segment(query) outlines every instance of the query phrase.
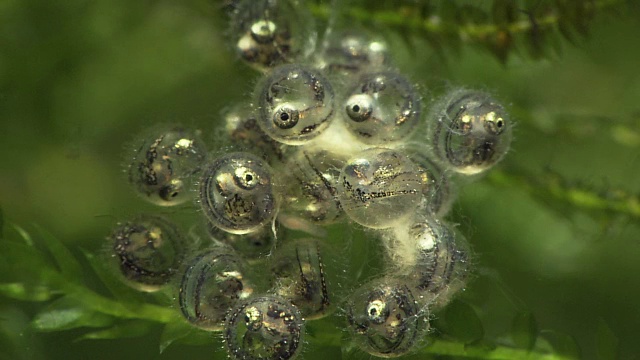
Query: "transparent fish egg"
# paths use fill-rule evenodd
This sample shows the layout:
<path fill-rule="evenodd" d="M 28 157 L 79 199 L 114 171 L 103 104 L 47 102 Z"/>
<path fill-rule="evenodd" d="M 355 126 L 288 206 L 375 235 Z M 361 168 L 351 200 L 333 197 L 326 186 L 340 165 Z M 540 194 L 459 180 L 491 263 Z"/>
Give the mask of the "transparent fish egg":
<path fill-rule="evenodd" d="M 183 128 L 176 127 L 169 130 L 163 130 L 155 131 L 144 136 L 142 141 L 138 144 L 136 153 L 128 168 L 129 180 L 136 190 L 145 199 L 152 203 L 163 206 L 169 206 L 181 204 L 191 199 L 190 187 L 193 176 L 199 169 L 205 159 L 206 150 L 196 131 Z"/>
<path fill-rule="evenodd" d="M 346 214 L 354 221 L 366 227 L 381 229 L 394 226 L 397 222 L 415 211 L 421 203 L 423 198 L 422 192 L 427 180 L 416 165 L 406 156 L 398 151 L 382 148 L 371 148 L 348 160 L 341 172 L 338 189 L 339 199 L 342 207 Z"/>
<path fill-rule="evenodd" d="M 278 199 L 275 193 L 271 169 L 265 161 L 250 153 L 239 152 L 224 155 L 216 159 L 205 168 L 200 184 L 200 203 L 204 213 L 212 224 L 225 231 L 235 234 L 244 234 L 258 230 L 273 219 L 278 207 Z"/>
<path fill-rule="evenodd" d="M 207 227 L 210 236 L 216 241 L 220 241 L 227 245 L 231 246 L 238 254 L 249 261 L 261 258 L 271 253 L 274 243 L 274 236 L 271 228 L 267 226 L 261 228 L 251 233 L 239 235 L 227 232 L 210 223 Z M 286 237 L 286 229 L 278 229 L 278 236 Z"/>
<path fill-rule="evenodd" d="M 257 69 L 265 71 L 279 64 L 302 60 L 308 56 L 315 48 L 317 36 L 314 23 L 314 19 L 307 7 L 301 5 L 295 0 L 240 0 L 232 14 L 231 29 L 235 43 L 236 50 L 241 59 Z"/>
<path fill-rule="evenodd" d="M 267 135 L 258 125 L 258 111 L 254 108 L 253 104 L 243 104 L 235 107 L 225 115 L 226 133 L 233 144 L 242 151 L 248 151 L 260 155 L 272 164 L 276 161 L 284 161 L 284 153 L 283 144 L 276 141 Z"/>
<path fill-rule="evenodd" d="M 286 360 L 295 358 L 300 352 L 302 344 L 304 331 L 304 321 L 298 309 L 287 300 L 277 296 L 260 296 L 238 304 L 228 315 L 225 322 L 224 339 L 229 354 L 232 358 L 247 360 Z"/>
<path fill-rule="evenodd" d="M 179 304 L 182 315 L 192 324 L 202 329 L 212 331 L 222 330 L 226 313 L 234 307 L 238 301 L 248 298 L 253 292 L 253 288 L 247 278 L 244 267 L 240 259 L 233 253 L 225 249 L 211 249 L 197 255 L 188 262 L 180 283 L 179 292 Z"/>
<path fill-rule="evenodd" d="M 416 264 L 410 273 L 407 281 L 411 285 L 418 300 L 424 305 L 428 305 L 433 309 L 441 308 L 449 302 L 454 295 L 464 287 L 468 274 L 468 258 L 469 250 L 465 239 L 444 222 L 431 217 L 427 217 L 417 222 L 408 229 L 410 239 L 414 241 L 417 252 Z"/>
<path fill-rule="evenodd" d="M 348 324 L 348 329 L 356 343 L 363 351 L 375 356 L 388 358 L 402 356 L 415 349 L 428 329 L 426 314 L 422 312 L 409 287 L 391 278 L 384 278 L 365 284 L 347 299 L 346 316 Z"/>
<path fill-rule="evenodd" d="M 437 109 L 436 114 L 429 122 L 429 134 L 435 154 L 439 161 L 458 173 L 467 174 L 474 174 L 486 171 L 502 159 L 509 149 L 511 141 L 511 124 L 505 109 L 488 94 L 480 91 L 458 90 L 449 94 Z"/>
<path fill-rule="evenodd" d="M 333 223 L 339 220 L 343 213 L 337 198 L 337 189 L 340 172 L 346 161 L 347 157 L 324 150 L 312 150 L 300 149 L 291 155 L 285 166 L 286 171 L 283 182 L 288 185 L 285 199 L 287 212 L 291 212 L 305 219 L 324 224 Z"/>
<path fill-rule="evenodd" d="M 109 239 L 112 244 L 113 255 L 117 260 L 121 272 L 127 283 L 138 290 L 150 292 L 159 290 L 171 280 L 178 270 L 184 258 L 186 250 L 186 243 L 184 237 L 178 228 L 170 221 L 162 217 L 149 215 L 140 215 L 129 221 L 119 225 L 112 233 Z"/>
<path fill-rule="evenodd" d="M 278 253 L 271 263 L 272 282 L 273 284 L 272 291 L 276 294 L 291 301 L 300 311 L 304 319 L 317 319 L 326 315 L 330 305 L 330 300 L 325 273 L 325 266 L 322 258 L 318 241 L 310 239 L 298 239 L 293 242 L 289 243 L 278 249 Z"/>
<path fill-rule="evenodd" d="M 363 31 L 351 30 L 331 31 L 323 43 L 323 49 L 319 61 L 319 66 L 329 74 L 334 75 L 342 75 L 351 76 L 363 71 L 370 71 L 388 66 L 390 62 L 390 57 L 388 47 L 385 41 Z"/>
<path fill-rule="evenodd" d="M 385 71 L 365 74 L 358 80 L 345 101 L 343 108 L 345 112 L 345 123 L 348 129 L 364 143 L 377 145 L 401 141 L 411 135 L 415 130 L 421 115 L 421 99 L 418 93 L 405 77 L 395 72 Z"/>
<path fill-rule="evenodd" d="M 331 84 L 318 71 L 301 65 L 291 64 L 275 68 L 257 87 L 258 106 L 260 111 L 258 124 L 264 132 L 277 141 L 290 145 L 302 145 L 320 134 L 330 125 L 335 109 L 335 96 Z"/>

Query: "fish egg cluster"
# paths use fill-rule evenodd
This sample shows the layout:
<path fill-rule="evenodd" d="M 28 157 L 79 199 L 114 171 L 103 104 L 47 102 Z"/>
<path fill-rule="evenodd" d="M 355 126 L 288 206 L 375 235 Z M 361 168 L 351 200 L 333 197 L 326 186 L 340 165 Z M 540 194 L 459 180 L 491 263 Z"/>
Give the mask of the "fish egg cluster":
<path fill-rule="evenodd" d="M 128 158 L 128 176 L 133 189 L 143 200 L 165 207 L 189 203 L 198 208 L 192 215 L 203 230 L 196 237 L 172 221 L 171 216 L 140 215 L 118 225 L 108 239 L 111 256 L 117 260 L 123 281 L 141 291 L 167 291 L 186 322 L 205 331 L 221 332 L 230 358 L 284 360 L 298 357 L 304 345 L 305 323 L 336 313 L 341 316 L 351 342 L 364 352 L 377 357 L 399 357 L 424 346 L 431 313 L 445 306 L 464 287 L 469 271 L 470 250 L 466 239 L 445 219 L 455 196 L 455 179 L 486 172 L 502 159 L 510 147 L 512 124 L 503 106 L 486 91 L 455 88 L 432 102 L 424 88 L 394 66 L 386 41 L 369 33 L 329 28 L 319 45 L 313 17 L 300 0 L 237 0 L 230 14 L 231 43 L 240 59 L 261 73 L 250 98 L 240 100 L 220 119 L 218 132 L 228 146 L 212 149 L 200 131 L 176 125 L 154 127 L 139 137 L 133 156 Z M 325 226 L 341 223 L 367 231 L 367 241 L 380 248 L 385 271 L 350 288 L 339 284 L 340 255 L 334 244 L 347 243 L 348 237 L 327 242 Z"/>

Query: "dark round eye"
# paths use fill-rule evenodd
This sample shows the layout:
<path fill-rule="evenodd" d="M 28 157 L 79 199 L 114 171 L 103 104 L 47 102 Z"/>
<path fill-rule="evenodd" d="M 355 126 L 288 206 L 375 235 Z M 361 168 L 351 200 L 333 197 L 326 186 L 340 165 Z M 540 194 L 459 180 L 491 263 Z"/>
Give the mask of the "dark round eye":
<path fill-rule="evenodd" d="M 484 116 L 484 125 L 486 130 L 491 133 L 498 135 L 502 133 L 506 124 L 502 113 L 497 111 L 488 111 Z"/>
<path fill-rule="evenodd" d="M 369 316 L 370 321 L 375 324 L 381 324 L 385 322 L 389 316 L 389 312 L 387 308 L 386 303 L 384 299 L 375 299 L 370 302 L 367 308 Z"/>
<path fill-rule="evenodd" d="M 292 128 L 296 126 L 299 120 L 300 116 L 299 111 L 288 106 L 283 106 L 275 110 L 273 118 L 273 123 L 279 128 L 284 130 Z"/>
<path fill-rule="evenodd" d="M 258 174 L 247 167 L 241 166 L 237 168 L 236 167 L 234 175 L 236 185 L 240 187 L 245 190 L 251 190 L 255 188 L 259 183 L 259 178 Z"/>
<path fill-rule="evenodd" d="M 164 186 L 159 190 L 159 197 L 166 201 L 170 201 L 180 195 L 181 191 L 183 188 L 183 184 L 181 180 L 172 180 L 170 183 Z"/>
<path fill-rule="evenodd" d="M 370 118 L 373 111 L 373 99 L 367 94 L 358 94 L 350 97 L 346 105 L 346 111 L 349 118 L 355 122 L 361 122 L 365 121 Z"/>

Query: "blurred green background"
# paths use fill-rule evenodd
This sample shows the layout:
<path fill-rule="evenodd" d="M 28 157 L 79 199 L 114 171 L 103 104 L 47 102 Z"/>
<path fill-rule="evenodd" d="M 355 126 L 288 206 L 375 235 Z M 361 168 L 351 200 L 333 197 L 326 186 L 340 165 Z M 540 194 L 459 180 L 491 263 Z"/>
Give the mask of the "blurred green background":
<path fill-rule="evenodd" d="M 640 296 L 640 118 L 640 18 L 636 3 L 612 1 L 607 11 L 597 11 L 585 36 L 548 35 L 540 58 L 534 59 L 526 46 L 534 37 L 523 36 L 502 54 L 471 40 L 455 44 L 396 26 L 374 25 L 390 42 L 398 67 L 431 96 L 455 85 L 489 89 L 507 104 L 516 123 L 512 151 L 490 176 L 461 187 L 451 217 L 475 248 L 475 275 L 460 303 L 471 306 L 482 323 L 480 336 L 471 335 L 472 342 L 511 345 L 512 322 L 518 314 L 532 313 L 539 344 L 573 337 L 583 358 L 639 359 L 640 313 L 637 300 Z M 196 212 L 191 205 L 169 210 L 154 208 L 136 197 L 125 180 L 125 158 L 135 134 L 152 124 L 176 122 L 200 128 L 211 149 L 215 151 L 223 109 L 248 98 L 259 74 L 237 60 L 225 34 L 227 21 L 220 3 L 197 0 L 182 1 L 66 0 L 0 0 L 0 204 L 5 220 L 5 234 L 10 221 L 32 232 L 35 223 L 61 239 L 78 256 L 80 247 L 97 253 L 114 223 L 138 212 L 165 212 L 188 217 Z M 158 345 L 162 327 L 158 324 L 145 336 L 131 339 L 74 341 L 88 329 L 53 332 L 35 332 L 29 322 L 47 303 L 16 301 L 0 296 L 0 359 L 205 359 L 225 357 L 216 338 L 207 345 L 173 345 L 159 356 Z M 342 356 L 338 348 L 322 347 L 311 335 L 305 360 Z M 359 233 L 340 228 L 331 234 L 345 239 L 353 253 L 372 255 L 357 249 L 366 245 Z M 419 1 L 404 1 L 379 11 L 411 10 Z M 312 5 L 322 26 L 328 3 Z M 527 19 L 523 10 L 541 1 L 521 1 L 516 16 Z M 431 2 L 437 14 L 441 2 Z M 436 336 L 448 337 L 446 327 Z"/>

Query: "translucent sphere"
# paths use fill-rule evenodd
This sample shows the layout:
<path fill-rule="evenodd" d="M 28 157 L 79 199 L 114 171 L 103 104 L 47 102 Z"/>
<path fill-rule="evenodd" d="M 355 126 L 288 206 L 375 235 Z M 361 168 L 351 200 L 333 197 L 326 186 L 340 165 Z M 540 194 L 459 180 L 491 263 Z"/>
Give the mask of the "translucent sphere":
<path fill-rule="evenodd" d="M 197 135 L 196 131 L 180 128 L 173 128 L 169 130 L 160 130 L 144 136 L 142 141 L 138 144 L 136 153 L 129 167 L 129 180 L 134 187 L 146 200 L 157 205 L 168 206 L 180 204 L 191 199 L 190 188 L 193 175 L 198 171 L 205 159 L 206 150 Z"/>
<path fill-rule="evenodd" d="M 117 260 L 121 272 L 130 286 L 142 291 L 157 291 L 169 282 L 178 270 L 183 260 L 186 249 L 186 243 L 183 235 L 173 223 L 162 217 L 147 215 L 141 215 L 128 222 L 121 224 L 114 230 L 109 239 L 112 243 L 113 249 L 113 255 Z"/>
<path fill-rule="evenodd" d="M 288 301 L 280 297 L 274 296 L 262 296 L 240 303 L 228 315 L 225 324 L 224 337 L 228 352 L 232 358 L 247 360 L 285 360 L 292 359 L 300 352 L 304 330 L 304 322 L 298 309 Z"/>
<path fill-rule="evenodd" d="M 271 263 L 273 291 L 278 295 L 289 300 L 298 308 L 305 319 L 316 319 L 326 315 L 330 305 L 330 301 L 325 274 L 325 268 L 320 251 L 320 245 L 316 240 L 306 239 L 298 239 L 279 248 L 276 256 Z"/>
<path fill-rule="evenodd" d="M 230 246 L 241 256 L 250 262 L 253 260 L 259 259 L 270 254 L 273 248 L 274 242 L 274 235 L 270 226 L 265 226 L 251 233 L 239 235 L 227 232 L 210 223 L 208 223 L 208 230 L 211 237 L 216 241 L 220 241 Z M 285 228 L 278 228 L 278 236 L 286 236 Z"/>
<path fill-rule="evenodd" d="M 346 116 L 344 116 L 347 128 L 364 143 L 377 145 L 401 141 L 409 136 L 415 130 L 421 115 L 421 98 L 412 85 L 401 74 L 386 71 L 365 74 L 358 80 L 348 96 L 343 108 Z"/>
<path fill-rule="evenodd" d="M 287 192 L 285 197 L 286 211 L 318 223 L 326 224 L 335 222 L 341 218 L 343 213 L 337 198 L 337 189 L 340 172 L 346 161 L 346 157 L 324 150 L 312 150 L 300 149 L 291 155 L 285 166 L 285 178 L 283 182 L 287 184 Z"/>
<path fill-rule="evenodd" d="M 232 14 L 231 25 L 231 31 L 237 51 L 241 59 L 259 70 L 266 70 L 280 64 L 285 63 L 299 61 L 310 55 L 315 48 L 317 35 L 314 24 L 314 19 L 307 7 L 302 5 L 296 0 L 239 0 Z"/>
<path fill-rule="evenodd" d="M 464 287 L 468 274 L 468 258 L 469 250 L 465 239 L 444 222 L 431 217 L 427 217 L 413 225 L 409 230 L 409 237 L 415 245 L 417 253 L 416 264 L 409 274 L 407 283 L 412 286 L 414 293 L 421 304 L 428 305 L 433 309 L 438 309 L 449 303 L 452 297 Z"/>
<path fill-rule="evenodd" d="M 266 134 L 258 125 L 258 111 L 254 108 L 253 104 L 243 104 L 235 107 L 225 115 L 226 128 L 226 132 L 233 145 L 243 151 L 248 151 L 260 155 L 272 165 L 275 161 L 284 161 L 284 145 L 276 141 Z"/>
<path fill-rule="evenodd" d="M 396 357 L 404 355 L 413 350 L 419 345 L 422 337 L 428 329 L 426 314 L 422 313 L 409 288 L 401 283 L 389 278 L 384 278 L 368 283 L 356 290 L 354 294 L 348 297 L 346 311 L 348 328 L 358 346 L 364 351 L 372 355 L 380 357 Z"/>
<path fill-rule="evenodd" d="M 316 137 L 329 126 L 333 118 L 335 107 L 335 98 L 332 86 L 318 71 L 299 65 L 290 64 L 281 66 L 273 70 L 257 87 L 258 106 L 260 110 L 260 116 L 258 124 L 264 132 L 277 141 L 290 145 L 301 145 Z"/>
<path fill-rule="evenodd" d="M 511 124 L 503 107 L 488 94 L 480 91 L 460 90 L 450 93 L 437 109 L 435 116 L 429 120 L 429 137 L 432 142 L 434 152 L 438 160 L 454 171 L 465 174 L 474 174 L 482 172 L 490 168 L 503 158 L 509 148 L 511 140 Z"/>
<path fill-rule="evenodd" d="M 403 154 L 393 150 L 381 148 L 373 148 L 364 151 L 349 160 L 341 171 L 338 194 L 342 208 L 352 220 L 364 226 L 379 229 L 391 227 L 417 209 L 423 198 L 422 193 L 426 180 L 420 172 L 418 167 Z"/>
<path fill-rule="evenodd" d="M 329 74 L 336 75 L 351 76 L 363 71 L 371 71 L 382 68 L 389 65 L 390 61 L 390 57 L 388 47 L 385 41 L 363 31 L 351 30 L 330 32 L 323 43 L 323 49 L 319 61 L 319 66 Z"/>
<path fill-rule="evenodd" d="M 205 214 L 210 222 L 214 225 L 225 231 L 236 234 L 244 234 L 258 230 L 273 219 L 277 209 L 278 203 L 272 179 L 272 171 L 266 162 L 251 153 L 228 153 L 216 159 L 205 168 L 200 185 L 200 203 Z"/>
<path fill-rule="evenodd" d="M 222 329 L 226 313 L 234 307 L 238 301 L 248 298 L 254 291 L 247 279 L 243 264 L 236 255 L 224 249 L 213 249 L 199 254 L 188 262 L 180 283 L 179 294 L 179 303 L 182 314 L 193 325 L 206 330 L 213 331 Z"/>

